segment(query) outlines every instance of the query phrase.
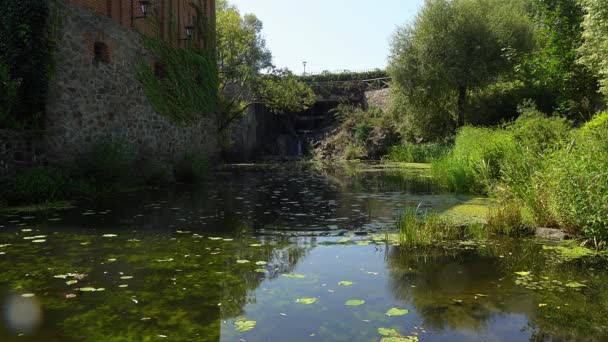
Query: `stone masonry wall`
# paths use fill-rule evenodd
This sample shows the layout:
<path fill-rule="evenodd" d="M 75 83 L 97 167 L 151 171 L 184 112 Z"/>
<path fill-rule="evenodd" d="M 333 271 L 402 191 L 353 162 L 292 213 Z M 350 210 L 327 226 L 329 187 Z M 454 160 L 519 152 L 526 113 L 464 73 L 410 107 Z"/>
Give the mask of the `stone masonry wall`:
<path fill-rule="evenodd" d="M 175 125 L 167 118 L 156 113 L 153 109 L 137 79 L 136 71 L 139 61 L 153 62 L 143 49 L 138 33 L 116 24 L 113 20 L 82 7 L 73 5 L 66 0 L 57 0 L 55 7 L 61 22 L 57 44 L 55 74 L 50 85 L 47 107 L 45 142 L 48 154 L 53 161 L 70 159 L 87 150 L 92 144 L 111 140 L 124 142 L 133 153 L 142 156 L 152 156 L 169 160 L 178 160 L 188 153 L 200 153 L 212 158 L 218 155 L 217 130 L 212 119 L 203 119 L 196 124 L 186 127 Z M 96 43 L 106 48 L 109 62 L 96 60 L 94 53 Z"/>
<path fill-rule="evenodd" d="M 12 176 L 22 169 L 46 165 L 48 161 L 43 141 L 41 137 L 32 132 L 18 132 L 10 130 L 0 130 L 0 178 L 4 175 Z"/>

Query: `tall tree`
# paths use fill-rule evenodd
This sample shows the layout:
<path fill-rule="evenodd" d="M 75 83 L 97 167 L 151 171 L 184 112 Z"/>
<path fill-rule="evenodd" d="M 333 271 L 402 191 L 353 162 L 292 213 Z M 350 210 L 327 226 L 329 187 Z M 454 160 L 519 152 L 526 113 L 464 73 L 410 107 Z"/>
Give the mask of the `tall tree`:
<path fill-rule="evenodd" d="M 594 71 L 599 78 L 602 93 L 608 97 L 608 5 L 608 1 L 604 0 L 581 0 L 585 11 L 584 20 L 582 24 L 584 30 L 583 37 L 583 43 L 579 49 L 581 57 L 580 62 Z"/>
<path fill-rule="evenodd" d="M 255 15 L 249 14 L 242 16 L 236 7 L 230 4 L 225 0 L 219 0 L 217 4 L 217 40 L 216 45 L 218 56 L 220 91 L 220 114 L 222 118 L 222 128 L 226 128 L 229 124 L 235 120 L 252 104 L 264 104 L 275 112 L 304 110 L 314 103 L 316 99 L 314 92 L 306 85 L 298 81 L 297 77 L 288 70 L 274 68 L 272 61 L 272 56 L 262 35 L 263 24 Z"/>
<path fill-rule="evenodd" d="M 546 110 L 554 110 L 574 119 L 578 118 L 587 119 L 593 112 L 593 105 L 597 100 L 597 79 L 586 65 L 577 63 L 577 49 L 581 46 L 583 29 L 582 24 L 584 11 L 579 0 L 533 0 L 531 11 L 534 20 L 538 28 L 537 43 L 539 47 L 525 57 L 519 69 L 523 76 L 523 80 L 528 86 L 544 90 L 545 98 L 536 100 L 546 105 Z"/>
<path fill-rule="evenodd" d="M 507 52 L 514 50 L 526 51 L 532 48 L 532 33 L 531 26 L 526 16 L 522 1 L 480 0 L 426 0 L 425 5 L 412 24 L 399 28 L 393 39 L 389 70 L 395 85 L 396 103 L 405 114 L 409 125 L 413 126 L 415 135 L 433 137 L 444 135 L 447 131 L 465 124 L 464 112 L 469 92 L 495 82 L 501 74 L 510 70 L 514 62 Z"/>

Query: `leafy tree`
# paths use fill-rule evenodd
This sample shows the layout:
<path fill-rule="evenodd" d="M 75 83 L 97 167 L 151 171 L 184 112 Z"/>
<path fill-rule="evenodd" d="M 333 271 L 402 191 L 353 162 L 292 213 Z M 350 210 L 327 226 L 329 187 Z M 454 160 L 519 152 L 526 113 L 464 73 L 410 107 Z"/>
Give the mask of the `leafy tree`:
<path fill-rule="evenodd" d="M 515 63 L 515 51 L 529 51 L 532 47 L 532 27 L 525 13 L 524 2 L 520 1 L 482 0 L 427 0 L 413 23 L 399 28 L 393 39 L 389 70 L 395 86 L 394 91 L 397 98 L 395 105 L 398 110 L 405 113 L 405 120 L 412 135 L 435 138 L 465 124 L 464 112 L 470 91 L 482 88 L 497 81 L 500 76 L 510 71 Z"/>
<path fill-rule="evenodd" d="M 12 102 L 9 115 L 0 119 L 0 126 L 9 127 L 29 127 L 38 128 L 42 122 L 41 118 L 44 113 L 47 90 L 49 81 L 53 67 L 53 50 L 54 44 L 52 35 L 54 26 L 50 17 L 49 1 L 43 0 L 24 0 L 20 1 L 0 0 L 0 53 L 0 63 L 8 67 L 9 79 L 13 80 L 17 93 L 12 98 L 6 97 L 6 93 L 0 93 L 0 102 Z"/>
<path fill-rule="evenodd" d="M 594 105 L 597 101 L 597 80 L 587 67 L 577 62 L 577 49 L 582 45 L 582 33 L 583 9 L 578 0 L 533 0 L 531 11 L 535 22 L 538 26 L 538 48 L 525 57 L 518 69 L 523 76 L 523 80 L 529 87 L 546 90 L 542 92 L 545 97 L 536 99 L 546 110 L 551 111 L 555 110 L 572 118 L 582 115 L 583 120 L 591 117 L 594 111 Z"/>
<path fill-rule="evenodd" d="M 581 57 L 579 61 L 595 72 L 598 76 L 600 80 L 601 90 L 603 94 L 608 96 L 608 57 L 608 23 L 608 2 L 604 0 L 582 0 L 582 4 L 586 13 L 582 25 L 584 30 L 583 35 L 583 42 L 579 49 Z"/>
<path fill-rule="evenodd" d="M 275 68 L 272 63 L 272 56 L 261 33 L 263 26 L 261 21 L 255 15 L 249 14 L 242 16 L 236 7 L 230 4 L 225 0 L 220 0 L 217 4 L 217 34 L 216 45 L 218 56 L 220 91 L 220 99 L 219 112 L 221 119 L 221 129 L 225 128 L 242 114 L 252 104 L 264 104 L 276 113 L 287 111 L 298 111 L 306 109 L 315 102 L 316 96 L 309 87 L 302 83 L 290 71 Z"/>

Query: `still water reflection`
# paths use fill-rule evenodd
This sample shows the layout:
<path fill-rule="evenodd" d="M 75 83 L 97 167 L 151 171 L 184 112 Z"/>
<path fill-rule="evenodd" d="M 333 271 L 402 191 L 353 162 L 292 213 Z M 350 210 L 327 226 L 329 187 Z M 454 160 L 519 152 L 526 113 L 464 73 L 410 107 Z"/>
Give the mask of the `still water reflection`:
<path fill-rule="evenodd" d="M 5 214 L 0 219 L 0 297 L 3 303 L 3 320 L 0 326 L 0 341 L 375 341 L 392 337 L 392 341 L 532 341 L 608 340 L 608 274 L 604 258 L 566 258 L 540 241 L 516 240 L 469 241 L 414 249 L 385 243 L 382 236 L 399 209 L 411 204 L 446 213 L 461 205 L 479 205 L 479 199 L 436 193 L 421 167 L 401 170 L 377 166 L 328 169 L 299 164 L 256 166 L 232 166 L 216 171 L 202 189 L 180 187 L 132 194 L 97 203 L 83 203 L 77 207 L 40 213 Z"/>

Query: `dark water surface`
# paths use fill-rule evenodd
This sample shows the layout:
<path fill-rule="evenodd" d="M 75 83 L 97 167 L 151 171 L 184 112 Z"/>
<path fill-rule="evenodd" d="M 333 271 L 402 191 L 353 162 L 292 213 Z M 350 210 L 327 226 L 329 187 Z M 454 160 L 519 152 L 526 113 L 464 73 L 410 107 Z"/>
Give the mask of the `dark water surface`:
<path fill-rule="evenodd" d="M 422 166 L 400 171 L 382 166 L 328 169 L 299 164 L 256 166 L 231 166 L 215 172 L 204 187 L 197 189 L 185 187 L 142 192 L 61 210 L 0 216 L 0 300 L 2 304 L 1 341 L 381 341 L 553 341 L 608 341 L 608 265 L 603 257 L 579 257 L 540 240 L 489 240 L 448 243 L 424 248 L 408 248 L 385 242 L 386 227 L 391 226 L 396 212 L 409 205 L 476 218 L 475 214 L 485 201 L 464 196 L 435 195 Z"/>

